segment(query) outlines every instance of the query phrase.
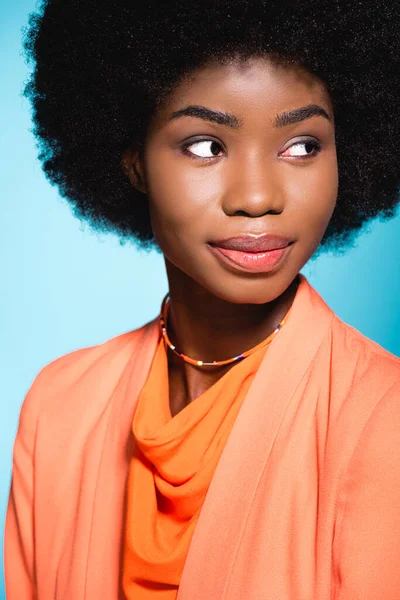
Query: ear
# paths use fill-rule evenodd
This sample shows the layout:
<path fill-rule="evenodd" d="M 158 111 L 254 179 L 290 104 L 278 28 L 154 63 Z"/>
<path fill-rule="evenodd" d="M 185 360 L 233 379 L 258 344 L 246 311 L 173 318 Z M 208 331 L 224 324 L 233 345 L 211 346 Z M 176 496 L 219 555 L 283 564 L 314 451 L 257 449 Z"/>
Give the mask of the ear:
<path fill-rule="evenodd" d="M 147 193 L 145 181 L 143 159 L 139 150 L 139 148 L 130 148 L 123 153 L 121 161 L 122 168 L 133 186 L 141 192 Z"/>

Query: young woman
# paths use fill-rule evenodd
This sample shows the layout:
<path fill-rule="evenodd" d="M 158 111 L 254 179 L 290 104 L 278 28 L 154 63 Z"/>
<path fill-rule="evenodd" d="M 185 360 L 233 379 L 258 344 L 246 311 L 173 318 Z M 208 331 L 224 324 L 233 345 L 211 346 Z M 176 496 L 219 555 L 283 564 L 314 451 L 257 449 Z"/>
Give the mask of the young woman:
<path fill-rule="evenodd" d="M 397 600 L 400 596 L 400 360 L 338 318 L 299 270 L 323 251 L 345 252 L 364 224 L 377 216 L 392 218 L 399 201 L 399 14 L 396 2 L 311 0 L 285 3 L 276 0 L 145 3 L 48 0 L 31 20 L 24 45 L 35 66 L 26 93 L 33 103 L 35 128 L 46 175 L 72 204 L 76 215 L 144 248 L 158 248 L 164 255 L 170 290 L 153 321 L 93 347 L 80 349 L 54 360 L 40 371 L 23 402 L 13 453 L 13 469 L 5 532 L 5 575 L 8 600 L 363 600 Z"/>

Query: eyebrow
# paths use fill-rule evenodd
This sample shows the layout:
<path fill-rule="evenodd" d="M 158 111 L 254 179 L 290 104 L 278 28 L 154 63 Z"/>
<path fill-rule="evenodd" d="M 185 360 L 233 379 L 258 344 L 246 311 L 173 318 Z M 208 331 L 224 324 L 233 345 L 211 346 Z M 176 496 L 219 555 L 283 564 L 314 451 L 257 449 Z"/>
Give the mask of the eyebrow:
<path fill-rule="evenodd" d="M 223 111 L 215 110 L 199 105 L 189 105 L 172 113 L 168 118 L 169 121 L 184 116 L 188 116 L 197 118 L 223 125 L 233 129 L 239 129 L 244 122 L 235 115 Z M 294 109 L 290 111 L 286 111 L 275 116 L 273 123 L 274 127 L 278 128 L 297 123 L 315 116 L 321 116 L 331 122 L 331 119 L 327 112 L 321 106 L 314 104 L 309 105 Z"/>

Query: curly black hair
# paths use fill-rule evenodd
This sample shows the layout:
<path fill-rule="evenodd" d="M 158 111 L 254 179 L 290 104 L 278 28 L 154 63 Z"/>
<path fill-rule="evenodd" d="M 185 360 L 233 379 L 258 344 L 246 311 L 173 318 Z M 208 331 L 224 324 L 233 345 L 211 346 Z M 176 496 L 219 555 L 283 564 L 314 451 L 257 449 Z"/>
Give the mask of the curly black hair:
<path fill-rule="evenodd" d="M 30 15 L 23 39 L 26 58 L 35 65 L 23 92 L 33 105 L 34 133 L 38 140 L 41 161 L 47 177 L 73 206 L 75 216 L 88 222 L 93 230 L 117 233 L 121 243 L 133 240 L 139 249 L 158 248 L 152 233 L 146 195 L 132 186 L 121 165 L 122 152 L 136 143 L 142 146 L 150 120 L 175 86 L 194 70 L 216 59 L 222 63 L 265 54 L 279 63 L 301 65 L 322 80 L 330 95 L 334 109 L 339 178 L 339 188 L 336 206 L 319 249 L 339 253 L 354 242 L 356 233 L 375 217 L 392 218 L 399 201 L 399 54 L 400 28 L 398 0 L 290 0 L 203 0 L 199 2 L 146 0 L 140 3 L 129 0 L 42 0 L 36 13 Z"/>

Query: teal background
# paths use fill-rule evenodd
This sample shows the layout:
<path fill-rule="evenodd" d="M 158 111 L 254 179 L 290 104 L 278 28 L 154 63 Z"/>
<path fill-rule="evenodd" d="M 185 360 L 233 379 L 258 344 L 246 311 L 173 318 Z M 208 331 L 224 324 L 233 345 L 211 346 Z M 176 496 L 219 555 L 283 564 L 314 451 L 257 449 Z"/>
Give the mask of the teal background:
<path fill-rule="evenodd" d="M 12 450 L 21 403 L 36 374 L 48 362 L 77 348 L 99 343 L 120 333 L 136 328 L 156 316 L 167 287 L 162 255 L 141 253 L 129 246 L 122 247 L 115 237 L 95 235 L 74 217 L 68 206 L 46 180 L 41 170 L 32 134 L 28 101 L 19 95 L 28 71 L 21 53 L 21 27 L 26 24 L 27 16 L 36 6 L 30 0 L 19 0 L 0 9 L 0 79 L 2 83 L 0 125 L 1 136 L 0 153 L 1 188 L 0 219 L 1 230 L 0 247 L 1 292 L 0 297 L 0 375 L 1 381 L 0 414 L 0 494 L 1 556 L 0 599 L 5 598 L 3 571 L 3 530 L 11 473 Z M 394 354 L 400 357 L 400 215 L 388 222 L 375 221 L 358 240 L 356 246 L 341 257 L 322 256 L 313 264 L 307 265 L 301 270 L 338 316 Z"/>

